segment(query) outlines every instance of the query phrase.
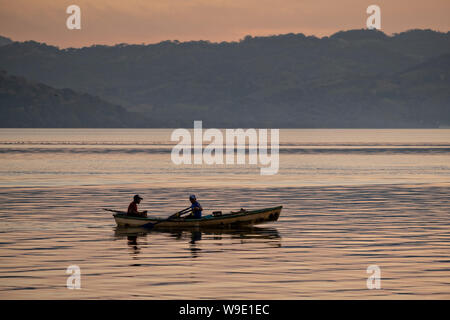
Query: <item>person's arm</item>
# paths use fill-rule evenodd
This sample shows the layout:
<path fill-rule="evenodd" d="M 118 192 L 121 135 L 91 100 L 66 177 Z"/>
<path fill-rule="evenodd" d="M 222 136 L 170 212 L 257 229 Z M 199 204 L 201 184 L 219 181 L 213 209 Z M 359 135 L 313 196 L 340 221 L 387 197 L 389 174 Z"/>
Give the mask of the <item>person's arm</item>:
<path fill-rule="evenodd" d="M 136 211 L 136 212 L 135 214 L 142 217 L 146 217 L 147 215 L 147 210 L 143 211 Z"/>
<path fill-rule="evenodd" d="M 146 216 L 147 214 L 147 210 L 143 211 L 140 211 L 136 210 L 137 214 L 141 216 Z M 136 208 L 137 210 L 137 205 Z"/>
<path fill-rule="evenodd" d="M 196 206 L 193 206 L 191 215 L 189 217 L 193 218 L 196 217 L 196 214 L 199 213 L 201 214 L 202 210 L 203 210 L 200 204 L 198 202 Z"/>

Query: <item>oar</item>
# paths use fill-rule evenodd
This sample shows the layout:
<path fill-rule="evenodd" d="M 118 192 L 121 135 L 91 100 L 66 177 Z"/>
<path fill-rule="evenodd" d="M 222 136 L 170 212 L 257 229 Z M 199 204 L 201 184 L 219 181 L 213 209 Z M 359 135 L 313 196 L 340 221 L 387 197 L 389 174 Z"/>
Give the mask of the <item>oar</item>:
<path fill-rule="evenodd" d="M 186 212 L 190 210 L 191 208 L 192 207 L 188 207 L 184 209 L 173 214 L 166 219 L 172 219 L 178 215 Z M 103 210 L 116 213 L 125 213 L 127 212 L 116 210 L 104 208 L 102 208 Z"/>
<path fill-rule="evenodd" d="M 174 218 L 183 213 L 188 212 L 186 211 L 191 210 L 191 207 L 188 207 L 171 215 L 166 219 L 162 220 L 161 220 L 155 223 L 149 223 L 144 225 L 144 227 L 148 228 L 152 228 L 156 225 L 162 222 L 168 221 Z"/>
<path fill-rule="evenodd" d="M 103 210 L 112 212 L 117 213 L 126 213 L 124 211 L 114 210 L 112 209 L 102 208 Z"/>
<path fill-rule="evenodd" d="M 191 207 L 188 207 L 180 211 L 173 214 L 167 218 L 167 220 L 169 219 L 173 219 L 173 218 L 178 216 L 179 215 L 189 211 L 190 209 L 191 211 Z"/>
<path fill-rule="evenodd" d="M 149 223 L 144 225 L 144 227 L 151 228 L 155 225 L 162 222 L 171 220 L 172 219 L 183 213 L 187 212 L 192 209 L 190 208 L 192 207 L 188 207 L 171 215 L 166 219 L 159 221 L 155 223 Z M 111 212 L 124 214 L 126 212 L 112 209 L 102 208 L 103 210 Z"/>

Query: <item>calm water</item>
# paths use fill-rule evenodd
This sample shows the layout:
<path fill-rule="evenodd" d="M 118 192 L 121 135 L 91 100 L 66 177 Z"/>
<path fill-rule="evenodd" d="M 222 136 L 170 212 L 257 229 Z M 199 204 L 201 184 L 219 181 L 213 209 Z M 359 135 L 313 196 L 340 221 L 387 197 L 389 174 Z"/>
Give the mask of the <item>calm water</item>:
<path fill-rule="evenodd" d="M 273 176 L 260 176 L 258 166 L 174 166 L 170 159 L 170 130 L 0 129 L 0 299 L 87 298 L 208 299 L 212 298 L 269 299 L 425 298 L 450 299 L 450 130 L 280 130 L 280 172 Z M 268 207 L 281 204 L 285 207 L 278 222 L 249 230 L 232 230 L 224 232 L 165 232 L 117 229 L 112 216 L 100 208 L 126 208 L 135 192 L 145 197 L 140 207 L 158 216 L 165 216 L 187 206 L 187 195 L 195 193 L 206 210 L 221 210 Z M 81 290 L 66 289 L 66 267 L 77 264 L 81 269 Z M 381 269 L 381 290 L 368 290 L 366 267 L 377 264 Z"/>

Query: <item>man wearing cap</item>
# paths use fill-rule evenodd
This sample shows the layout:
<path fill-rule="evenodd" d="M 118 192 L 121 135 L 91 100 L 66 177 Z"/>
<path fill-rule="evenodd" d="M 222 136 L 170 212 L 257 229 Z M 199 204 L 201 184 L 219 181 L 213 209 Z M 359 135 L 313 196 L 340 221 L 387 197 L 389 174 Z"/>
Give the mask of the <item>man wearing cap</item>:
<path fill-rule="evenodd" d="M 143 198 L 138 195 L 135 195 L 133 199 L 134 199 L 129 205 L 127 212 L 127 215 L 134 216 L 146 217 L 147 215 L 147 211 L 138 212 L 137 206 L 141 201 Z"/>
<path fill-rule="evenodd" d="M 201 206 L 196 199 L 196 196 L 194 195 L 190 195 L 189 199 L 191 203 L 191 209 L 192 211 L 190 215 L 186 216 L 186 218 L 193 218 L 197 219 L 201 218 L 202 214 L 202 210 L 203 210 Z"/>

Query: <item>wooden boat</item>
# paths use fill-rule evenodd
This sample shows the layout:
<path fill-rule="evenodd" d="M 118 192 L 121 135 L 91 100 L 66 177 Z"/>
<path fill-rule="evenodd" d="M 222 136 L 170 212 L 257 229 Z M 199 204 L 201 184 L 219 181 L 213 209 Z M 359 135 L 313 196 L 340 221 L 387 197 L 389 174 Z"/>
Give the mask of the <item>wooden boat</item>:
<path fill-rule="evenodd" d="M 124 212 L 117 211 L 113 215 L 118 226 L 127 227 L 169 228 L 197 228 L 201 227 L 210 228 L 227 228 L 239 226 L 247 226 L 270 222 L 277 221 L 281 212 L 282 206 L 267 208 L 255 210 L 241 210 L 236 212 L 232 212 L 224 214 L 213 214 L 204 216 L 198 219 L 192 218 L 172 218 L 172 219 L 152 217 L 143 217 L 129 216 Z"/>

